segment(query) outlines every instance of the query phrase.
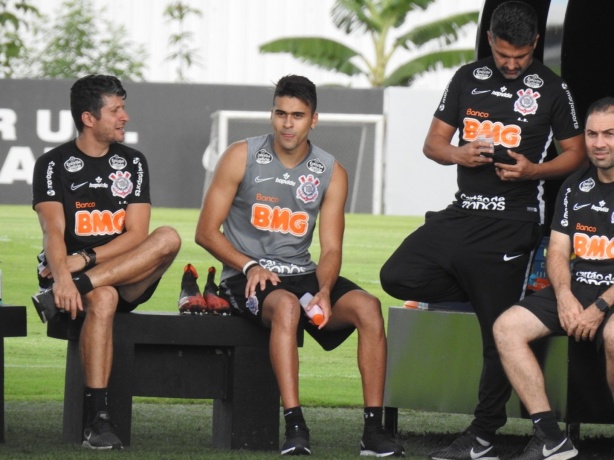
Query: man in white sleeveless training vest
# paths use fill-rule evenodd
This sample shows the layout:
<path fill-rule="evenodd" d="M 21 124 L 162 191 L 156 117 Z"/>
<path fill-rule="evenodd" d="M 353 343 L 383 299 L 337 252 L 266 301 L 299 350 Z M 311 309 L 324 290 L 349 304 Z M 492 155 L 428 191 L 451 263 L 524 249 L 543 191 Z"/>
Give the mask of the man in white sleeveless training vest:
<path fill-rule="evenodd" d="M 223 263 L 220 287 L 220 294 L 227 298 L 235 312 L 270 330 L 270 356 L 281 395 L 286 425 L 282 455 L 311 455 L 308 429 L 299 403 L 297 329 L 302 326 L 325 350 L 331 350 L 343 342 L 354 330 L 358 329 L 358 363 L 362 380 L 365 425 L 361 443 L 361 455 L 402 456 L 405 450 L 381 427 L 386 358 L 386 339 L 380 301 L 340 275 L 345 204 L 347 195 L 347 173 L 334 157 L 311 143 L 307 137 L 318 121 L 316 87 L 309 79 L 291 74 L 280 79 L 275 89 L 271 119 L 273 133 L 233 143 L 221 157 L 203 203 L 196 232 L 196 242 Z M 298 301 L 306 292 L 314 295 L 306 309 L 319 305 L 323 313 L 323 320 L 319 326 L 310 323 Z M 318 216 L 321 253 L 317 264 L 312 260 L 309 251 Z"/>

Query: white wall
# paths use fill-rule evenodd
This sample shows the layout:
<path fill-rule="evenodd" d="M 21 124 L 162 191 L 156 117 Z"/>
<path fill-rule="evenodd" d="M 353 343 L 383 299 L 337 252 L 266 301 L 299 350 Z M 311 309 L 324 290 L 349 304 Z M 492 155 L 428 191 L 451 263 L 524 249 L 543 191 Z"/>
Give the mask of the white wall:
<path fill-rule="evenodd" d="M 442 94 L 439 90 L 421 90 L 395 87 L 385 89 L 386 137 L 386 154 L 384 190 L 385 215 L 423 215 L 426 211 L 443 209 L 453 200 L 456 189 L 456 167 L 440 165 L 426 158 L 422 152 L 422 146 L 434 113 Z M 457 142 L 456 137 L 452 142 Z"/>
<path fill-rule="evenodd" d="M 192 17 L 187 21 L 186 30 L 192 32 L 194 37 L 192 47 L 198 50 L 202 66 L 193 66 L 188 73 L 189 81 L 196 83 L 270 86 L 282 76 L 292 73 L 309 76 L 317 85 L 334 84 L 364 88 L 370 86 L 364 77 L 350 77 L 303 64 L 287 54 L 259 54 L 258 47 L 263 43 L 283 37 L 296 36 L 321 36 L 339 41 L 370 56 L 374 51 L 370 36 L 361 32 L 348 36 L 334 26 L 330 12 L 335 0 L 186 0 L 190 6 L 201 10 L 203 17 Z M 164 59 L 169 54 L 168 43 L 170 34 L 178 32 L 164 18 L 163 11 L 173 0 L 93 0 L 96 9 L 105 8 L 104 17 L 125 26 L 130 41 L 144 45 L 149 55 L 145 80 L 152 82 L 176 82 L 176 66 Z M 417 25 L 464 11 L 475 11 L 481 9 L 483 0 L 438 0 L 425 11 L 411 12 L 398 34 L 404 33 Z M 443 87 L 449 76 L 447 72 L 437 72 L 415 82 L 416 87 Z M 63 0 L 28 0 L 52 18 L 61 5 Z M 477 27 L 470 28 L 456 47 L 474 48 Z M 392 62 L 398 64 L 416 56 L 416 52 L 400 49 Z"/>

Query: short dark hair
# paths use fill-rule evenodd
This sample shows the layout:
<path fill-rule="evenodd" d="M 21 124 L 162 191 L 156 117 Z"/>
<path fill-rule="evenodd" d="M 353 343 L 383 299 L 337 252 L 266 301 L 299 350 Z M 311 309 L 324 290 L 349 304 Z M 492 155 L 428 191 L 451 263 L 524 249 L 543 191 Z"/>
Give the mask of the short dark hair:
<path fill-rule="evenodd" d="M 317 100 L 316 85 L 305 77 L 296 75 L 288 75 L 281 78 L 276 84 L 273 101 L 275 98 L 285 96 L 298 98 L 310 107 L 315 114 L 317 107 Z"/>
<path fill-rule="evenodd" d="M 586 117 L 585 124 L 591 114 L 596 113 L 614 113 L 614 97 L 607 96 L 609 97 L 604 97 L 597 100 L 592 103 L 588 108 Z"/>
<path fill-rule="evenodd" d="M 499 38 L 508 42 L 513 46 L 520 47 L 534 43 L 538 33 L 538 21 L 537 14 L 534 8 L 524 1 L 508 1 L 500 5 L 493 11 L 490 24 L 490 32 L 494 38 Z"/>
<path fill-rule="evenodd" d="M 103 96 L 108 95 L 116 95 L 126 100 L 127 94 L 119 79 L 113 76 L 103 75 L 88 75 L 77 80 L 71 88 L 70 99 L 71 113 L 76 127 L 79 133 L 83 132 L 84 125 L 81 117 L 84 112 L 91 112 L 98 120 L 100 117 L 100 111 L 104 104 Z"/>

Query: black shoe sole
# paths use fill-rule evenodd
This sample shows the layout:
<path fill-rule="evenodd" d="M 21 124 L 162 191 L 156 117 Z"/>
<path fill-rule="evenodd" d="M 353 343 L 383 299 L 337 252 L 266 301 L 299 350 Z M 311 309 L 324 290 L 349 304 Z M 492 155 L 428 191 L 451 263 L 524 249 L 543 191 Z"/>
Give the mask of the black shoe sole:
<path fill-rule="evenodd" d="M 54 317 L 58 312 L 58 310 L 55 305 L 53 297 L 53 293 L 51 289 L 42 292 L 31 297 L 36 310 L 42 322 L 42 323 L 46 323 Z"/>

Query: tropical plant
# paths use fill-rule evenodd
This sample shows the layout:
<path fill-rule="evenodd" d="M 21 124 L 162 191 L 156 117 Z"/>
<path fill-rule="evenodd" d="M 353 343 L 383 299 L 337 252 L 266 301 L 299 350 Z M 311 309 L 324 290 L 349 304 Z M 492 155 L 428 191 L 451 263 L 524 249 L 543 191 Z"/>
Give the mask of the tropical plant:
<path fill-rule="evenodd" d="M 164 59 L 167 61 L 177 61 L 178 65 L 177 70 L 177 79 L 181 82 L 186 81 L 186 71 L 193 65 L 200 65 L 200 57 L 197 50 L 189 46 L 193 41 L 193 33 L 185 29 L 187 19 L 191 16 L 202 16 L 202 13 L 199 9 L 190 7 L 186 1 L 178 0 L 174 0 L 164 9 L 164 15 L 167 19 L 166 23 L 175 23 L 177 27 L 177 33 L 172 33 L 169 37 L 169 48 L 173 51 Z"/>
<path fill-rule="evenodd" d="M 96 10 L 91 0 L 65 0 L 59 6 L 54 20 L 42 24 L 39 33 L 43 39 L 39 41 L 45 45 L 31 52 L 28 58 L 27 72 L 24 76 L 30 78 L 61 78 L 72 79 L 89 74 L 111 74 L 126 80 L 142 80 L 146 53 L 142 45 L 136 45 L 126 38 L 128 34 L 124 27 L 105 18 L 104 9 Z"/>
<path fill-rule="evenodd" d="M 477 23 L 479 15 L 477 11 L 458 14 L 422 25 L 405 32 L 401 30 L 408 14 L 418 10 L 425 10 L 437 0 L 336 0 L 331 12 L 334 25 L 348 35 L 360 33 L 366 33 L 370 35 L 373 45 L 374 56 L 370 59 L 367 54 L 334 40 L 320 37 L 290 37 L 278 39 L 261 45 L 259 49 L 261 53 L 288 53 L 303 62 L 350 76 L 365 75 L 373 87 L 398 86 L 410 86 L 416 78 L 439 68 L 452 68 L 475 59 L 474 49 L 442 49 L 457 41 L 468 25 Z M 438 43 L 439 49 L 413 58 L 389 72 L 391 58 L 403 48 L 415 55 L 424 45 Z M 396 31 L 398 36 L 392 38 Z"/>
<path fill-rule="evenodd" d="M 28 17 L 34 18 L 40 15 L 38 9 L 26 1 L 20 0 L 0 0 L 0 78 L 11 78 L 14 72 L 14 68 L 13 63 L 21 58 L 25 52 L 26 48 L 22 35 L 24 30 L 29 28 Z"/>

